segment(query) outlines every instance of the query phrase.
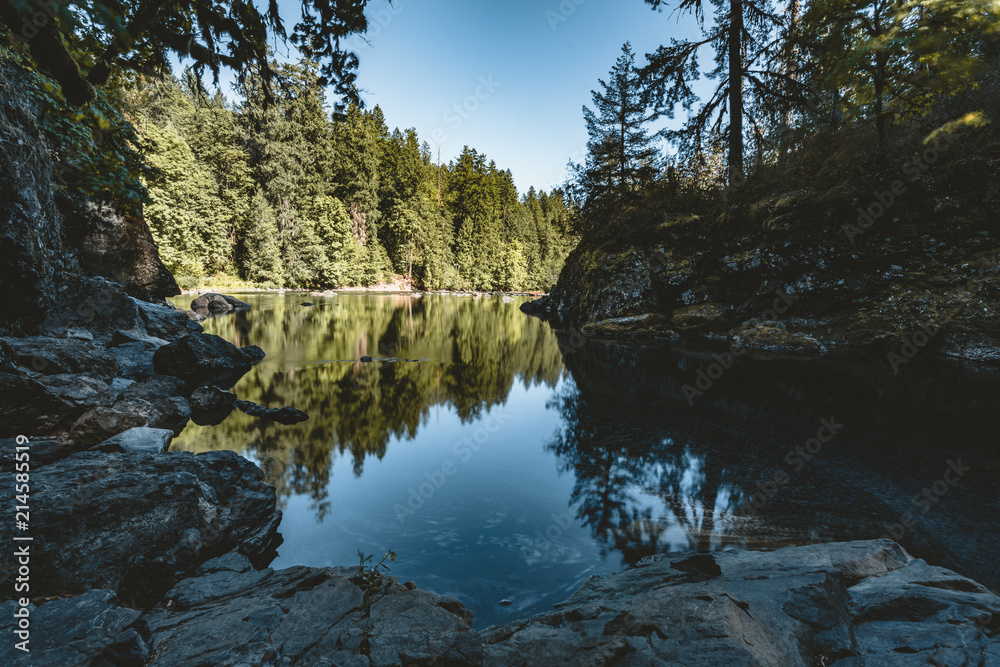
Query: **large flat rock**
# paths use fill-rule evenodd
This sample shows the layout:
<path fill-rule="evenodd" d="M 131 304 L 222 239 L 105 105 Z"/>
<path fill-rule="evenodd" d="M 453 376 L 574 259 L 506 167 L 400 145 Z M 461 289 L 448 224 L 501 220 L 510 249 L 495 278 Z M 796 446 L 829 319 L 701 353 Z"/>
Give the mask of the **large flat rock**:
<path fill-rule="evenodd" d="M 128 656 L 131 664 L 170 667 L 185 665 L 345 665 L 349 666 L 450 665 L 674 665 L 738 667 L 962 665 L 988 667 L 1000 664 L 1000 598 L 968 578 L 910 557 L 894 542 L 883 540 L 813 545 L 766 552 L 727 551 L 714 554 L 670 554 L 653 557 L 624 572 L 590 579 L 569 599 L 548 613 L 479 632 L 471 629 L 472 613 L 456 601 L 386 577 L 381 587 L 365 594 L 357 568 L 296 568 L 256 571 L 246 557 L 233 552 L 207 562 L 168 591 L 161 602 L 139 618 L 106 591 L 93 591 L 76 603 L 47 603 L 32 611 L 39 627 L 57 628 L 70 648 L 46 645 L 34 664 L 89 665 L 89 660 L 116 652 Z M 0 647 L 2 664 L 28 664 L 16 661 L 9 643 Z M 8 605 L 0 609 L 0 631 L 11 623 Z"/>
<path fill-rule="evenodd" d="M 31 596 L 87 592 L 91 589 L 110 589 L 136 606 L 153 605 L 165 591 L 204 562 L 235 549 L 262 567 L 269 562 L 280 539 L 276 531 L 280 518 L 274 488 L 264 484 L 261 470 L 233 452 L 223 451 L 196 455 L 184 452 L 145 454 L 81 452 L 32 471 L 31 483 Z M 14 506 L 14 484 L 4 486 L 0 496 L 7 506 Z M 12 520 L 0 527 L 0 538 L 11 545 Z"/>

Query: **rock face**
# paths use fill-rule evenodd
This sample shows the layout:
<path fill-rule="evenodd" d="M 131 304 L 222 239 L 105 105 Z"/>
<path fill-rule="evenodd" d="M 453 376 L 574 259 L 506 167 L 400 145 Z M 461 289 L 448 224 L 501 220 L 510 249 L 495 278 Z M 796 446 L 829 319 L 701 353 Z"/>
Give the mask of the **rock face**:
<path fill-rule="evenodd" d="M 811 545 L 768 552 L 727 551 L 715 554 L 672 554 L 653 557 L 622 573 L 591 578 L 569 599 L 546 614 L 477 632 L 471 629 L 472 614 L 458 602 L 386 576 L 379 588 L 365 591 L 358 568 L 307 568 L 255 571 L 246 558 L 233 552 L 202 564 L 192 576 L 177 583 L 156 607 L 142 614 L 123 607 L 110 591 L 92 591 L 78 598 L 47 603 L 33 610 L 33 621 L 63 641 L 35 648 L 31 664 L 89 665 L 97 655 L 125 654 L 137 665 L 442 665 L 725 665 L 760 667 L 895 665 L 963 665 L 991 667 L 1000 659 L 1000 598 L 967 578 L 912 558 L 890 540 Z M 7 643 L 0 648 L 4 664 L 29 664 Z M 11 628 L 13 603 L 0 607 L 0 622 Z"/>
<path fill-rule="evenodd" d="M 984 632 L 983 619 L 1000 611 L 1000 598 L 967 578 L 909 557 L 898 545 L 889 541 L 870 541 L 787 548 L 772 552 L 722 552 L 693 565 L 690 558 L 668 555 L 654 557 L 625 572 L 591 580 L 552 612 L 483 632 L 487 664 L 626 664 L 807 666 L 875 664 L 869 660 L 890 660 L 892 665 L 959 664 L 990 665 L 983 655 L 1000 656 L 1000 640 Z"/>
<path fill-rule="evenodd" d="M 74 256 L 63 245 L 60 220 L 53 194 L 52 182 L 53 168 L 49 154 L 36 122 L 40 111 L 27 92 L 12 83 L 20 78 L 15 66 L 5 57 L 0 64 L 0 78 L 13 85 L 6 86 L 0 104 L 0 330 L 9 332 L 29 328 L 41 320 L 47 301 L 47 295 L 58 273 L 78 271 Z"/>
<path fill-rule="evenodd" d="M 104 276 L 132 286 L 136 296 L 146 299 L 179 293 L 173 279 L 158 258 L 156 248 L 138 205 L 134 211 L 117 211 L 105 204 L 96 204 L 79 195 L 55 196 L 53 163 L 36 121 L 40 114 L 35 102 L 17 83 L 25 78 L 10 60 L 5 57 L 0 65 L 0 79 L 11 83 L 5 90 L 0 106 L 0 333 L 30 333 L 44 318 L 49 306 L 63 287 L 87 276 Z"/>
<path fill-rule="evenodd" d="M 660 331 L 679 333 L 682 343 L 736 343 L 758 356 L 820 357 L 839 348 L 873 350 L 882 354 L 926 347 L 931 355 L 950 356 L 993 365 L 1000 363 L 1000 338 L 993 323 L 1000 314 L 1000 248 L 988 233 L 971 231 L 992 226 L 992 212 L 987 206 L 958 220 L 907 199 L 908 212 L 898 208 L 893 215 L 912 222 L 880 228 L 860 238 L 847 238 L 843 221 L 856 219 L 857 197 L 867 197 L 865 191 L 834 191 L 828 193 L 794 192 L 743 209 L 736 204 L 698 216 L 656 215 L 657 225 L 599 229 L 573 249 L 550 295 L 521 306 L 525 312 L 577 327 L 634 317 L 661 317 Z M 964 182 L 938 181 L 939 195 L 963 204 L 981 200 L 981 192 L 969 192 Z M 635 337 L 631 329 L 618 327 L 620 337 Z"/>
<path fill-rule="evenodd" d="M 263 484 L 263 474 L 256 466 L 232 452 L 221 451 L 195 455 L 181 451 L 156 455 L 82 452 L 32 471 L 32 596 L 79 593 L 92 589 L 109 589 L 138 606 L 153 604 L 169 588 L 203 562 L 236 549 L 254 563 L 269 563 L 280 540 L 276 530 L 280 519 L 274 488 Z M 3 490 L 3 502 L 13 505 L 13 484 Z M 10 543 L 13 525 L 10 521 L 0 533 Z"/>
<path fill-rule="evenodd" d="M 154 665 L 229 664 L 235 654 L 245 655 L 246 664 L 360 665 L 427 664 L 480 664 L 481 651 L 477 634 L 470 629 L 471 614 L 457 601 L 399 584 L 394 578 L 387 578 L 380 590 L 367 597 L 360 585 L 358 568 L 292 568 L 280 571 L 253 571 L 245 560 L 230 557 L 205 564 L 198 577 L 182 581 L 167 593 L 164 604 L 144 616 L 153 638 Z"/>
<path fill-rule="evenodd" d="M 63 219 L 64 235 L 68 243 L 77 250 L 80 268 L 86 275 L 103 276 L 124 284 L 128 293 L 147 299 L 178 295 L 180 291 L 172 275 L 161 262 L 155 242 L 143 216 L 141 205 L 137 205 L 136 210 L 123 212 L 111 203 L 91 201 L 79 195 L 63 194 L 57 198 L 57 205 Z"/>
<path fill-rule="evenodd" d="M 153 365 L 157 373 L 179 377 L 192 388 L 205 385 L 214 385 L 226 389 L 230 388 L 245 374 L 251 369 L 251 365 L 263 357 L 262 351 L 256 346 L 239 348 L 218 336 L 207 334 L 192 334 L 156 350 L 153 359 Z"/>
<path fill-rule="evenodd" d="M 28 653 L 6 647 L 2 651 L 5 665 L 32 667 L 84 667 L 96 664 L 120 666 L 145 664 L 150 654 L 148 629 L 142 620 L 140 611 L 122 607 L 118 598 L 111 590 L 95 590 L 76 597 L 54 600 L 37 609 L 31 604 L 31 630 Z M 10 619 L 18 607 L 16 602 L 12 600 L 0 605 L 0 613 Z M 13 637 L 13 625 L 7 633 Z"/>

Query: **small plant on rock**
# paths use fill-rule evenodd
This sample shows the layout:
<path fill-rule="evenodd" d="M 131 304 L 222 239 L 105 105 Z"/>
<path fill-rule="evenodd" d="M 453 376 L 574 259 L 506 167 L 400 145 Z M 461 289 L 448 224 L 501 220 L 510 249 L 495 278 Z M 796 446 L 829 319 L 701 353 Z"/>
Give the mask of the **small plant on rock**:
<path fill-rule="evenodd" d="M 360 574 L 361 582 L 360 586 L 366 599 L 379 590 L 384 580 L 384 576 L 383 571 L 388 572 L 390 568 L 386 563 L 387 560 L 396 561 L 396 555 L 394 551 L 388 549 L 379 562 L 373 565 L 368 565 L 373 561 L 374 555 L 365 555 L 360 549 L 358 552 L 361 575 Z"/>

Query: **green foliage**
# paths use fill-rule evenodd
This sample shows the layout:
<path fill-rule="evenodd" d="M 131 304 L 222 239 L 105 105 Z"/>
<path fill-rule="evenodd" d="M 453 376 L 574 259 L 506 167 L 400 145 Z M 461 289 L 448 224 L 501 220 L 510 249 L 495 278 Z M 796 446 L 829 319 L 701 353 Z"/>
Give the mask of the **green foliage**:
<path fill-rule="evenodd" d="M 80 107 L 74 107 L 66 101 L 57 82 L 38 69 L 27 54 L 26 48 L 4 33 L 0 39 L 0 57 L 14 65 L 21 76 L 19 80 L 5 82 L 5 86 L 17 86 L 27 91 L 37 105 L 39 113 L 39 127 L 48 141 L 58 181 L 93 198 L 110 200 L 135 206 L 149 200 L 141 179 L 153 176 L 154 172 L 143 159 L 144 143 L 131 124 L 121 113 L 123 105 L 119 80 L 97 92 L 93 100 Z"/>
<path fill-rule="evenodd" d="M 360 549 L 358 552 L 359 561 L 361 586 L 365 600 L 369 600 L 382 586 L 384 582 L 384 578 L 383 569 L 386 573 L 391 569 L 385 564 L 386 560 L 396 561 L 396 553 L 388 549 L 379 562 L 373 565 L 368 565 L 373 561 L 374 555 L 365 555 Z"/>

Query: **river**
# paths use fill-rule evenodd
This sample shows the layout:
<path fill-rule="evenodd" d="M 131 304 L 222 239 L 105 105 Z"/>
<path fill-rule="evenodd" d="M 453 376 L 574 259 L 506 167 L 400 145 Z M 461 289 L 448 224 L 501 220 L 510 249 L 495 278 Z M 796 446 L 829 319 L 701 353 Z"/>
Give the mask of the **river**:
<path fill-rule="evenodd" d="M 456 597 L 475 613 L 475 628 L 493 625 L 550 609 L 591 576 L 616 572 L 650 554 L 675 550 L 770 549 L 793 544 L 893 536 L 912 553 L 999 589 L 1000 503 L 997 492 L 1000 381 L 994 373 L 918 357 L 898 370 L 877 356 L 835 355 L 819 361 L 728 359 L 717 350 L 678 350 L 666 345 L 623 345 L 584 339 L 519 312 L 522 297 L 341 293 L 337 296 L 257 293 L 236 295 L 253 305 L 250 311 L 205 321 L 205 330 L 242 345 L 260 345 L 268 356 L 233 388 L 240 397 L 272 407 L 291 405 L 311 415 L 307 422 L 288 427 L 234 413 L 218 427 L 189 425 L 171 446 L 174 451 L 234 450 L 258 463 L 278 492 L 284 542 L 272 567 L 356 565 L 359 551 L 379 556 L 392 548 L 391 574 L 433 592 Z"/>

